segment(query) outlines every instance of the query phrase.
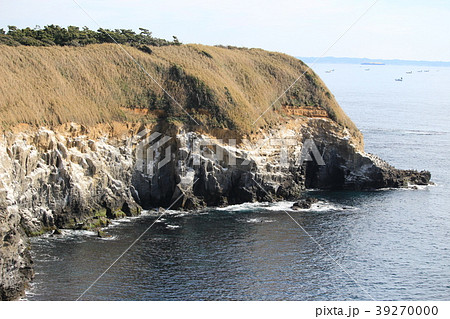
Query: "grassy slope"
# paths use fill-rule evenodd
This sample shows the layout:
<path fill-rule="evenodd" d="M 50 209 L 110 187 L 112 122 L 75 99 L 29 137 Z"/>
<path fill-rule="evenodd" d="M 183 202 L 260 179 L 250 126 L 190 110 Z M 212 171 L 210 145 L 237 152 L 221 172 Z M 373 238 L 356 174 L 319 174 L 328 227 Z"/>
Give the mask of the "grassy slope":
<path fill-rule="evenodd" d="M 103 44 L 84 47 L 8 47 L 0 44 L 0 123 L 5 128 L 20 123 L 52 126 L 72 121 L 87 125 L 117 121 L 151 121 L 163 113 L 188 123 L 192 123 L 180 109 L 116 44 Z M 301 74 L 308 68 L 298 59 L 282 54 L 256 49 L 232 49 L 199 45 L 182 45 L 180 46 L 152 47 L 153 53 L 145 53 L 131 47 L 124 47 L 182 106 L 200 122 L 208 127 L 229 128 L 244 134 L 254 131 L 253 121 Z M 323 83 L 312 71 L 308 70 L 303 78 L 256 123 L 258 127 L 274 126 L 282 121 L 276 110 L 283 104 L 320 106 L 326 109 L 331 118 L 349 129 L 356 141 L 362 140 L 360 132 L 339 106 Z M 128 111 L 124 108 L 150 109 L 148 116 Z"/>

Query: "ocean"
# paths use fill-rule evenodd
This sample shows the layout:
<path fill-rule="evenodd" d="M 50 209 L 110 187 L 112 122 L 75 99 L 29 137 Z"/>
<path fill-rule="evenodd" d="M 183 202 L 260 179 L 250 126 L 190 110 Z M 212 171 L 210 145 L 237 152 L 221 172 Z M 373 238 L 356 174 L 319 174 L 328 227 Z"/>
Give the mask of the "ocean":
<path fill-rule="evenodd" d="M 155 219 L 156 212 L 147 212 L 143 216 L 115 221 L 106 231 L 113 237 L 100 239 L 88 231 L 65 231 L 62 237 L 32 238 L 32 253 L 35 264 L 36 276 L 26 296 L 27 300 L 75 300 L 85 293 L 80 300 L 419 300 L 450 300 L 450 148 L 450 68 L 407 66 L 375 66 L 344 64 L 317 64 L 312 67 L 327 85 L 345 111 L 364 134 L 366 151 L 376 154 L 398 168 L 431 171 L 434 185 L 415 189 L 384 190 L 361 192 L 340 191 L 336 192 L 312 191 L 310 195 L 321 200 L 309 210 L 291 211 L 291 202 L 245 204 L 190 213 L 171 211 L 158 222 L 92 286 L 91 285 Z M 298 225 L 286 214 L 285 209 L 296 220 Z"/>

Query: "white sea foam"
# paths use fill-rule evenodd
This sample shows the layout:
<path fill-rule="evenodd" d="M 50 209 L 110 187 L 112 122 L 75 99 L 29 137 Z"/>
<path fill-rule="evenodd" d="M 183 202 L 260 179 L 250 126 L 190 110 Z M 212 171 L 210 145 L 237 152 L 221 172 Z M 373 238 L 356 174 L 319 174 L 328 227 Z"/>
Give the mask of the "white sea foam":
<path fill-rule="evenodd" d="M 426 190 L 428 187 L 428 185 L 420 185 L 412 184 L 408 184 L 408 189 L 417 190 Z"/>
<path fill-rule="evenodd" d="M 157 216 L 161 215 L 156 211 L 152 210 L 143 210 L 140 215 L 136 216 L 129 216 L 117 219 L 111 220 L 109 225 L 101 229 L 107 229 L 116 227 L 122 224 L 133 222 L 135 220 L 149 216 Z"/>
<path fill-rule="evenodd" d="M 247 219 L 242 220 L 248 223 L 271 223 L 277 221 L 272 219 L 266 218 L 250 218 L 248 219 Z"/>
<path fill-rule="evenodd" d="M 132 219 L 129 217 L 126 217 L 116 220 L 115 221 L 117 224 L 126 223 L 132 222 Z"/>
<path fill-rule="evenodd" d="M 274 203 L 266 202 L 257 202 L 247 203 L 232 205 L 224 207 L 217 208 L 215 209 L 221 211 L 236 212 L 251 211 L 258 210 L 275 211 L 286 210 L 290 210 L 294 202 L 292 201 L 280 201 L 278 202 L 272 202 Z"/>
<path fill-rule="evenodd" d="M 88 230 L 79 230 L 63 229 L 62 231 L 61 229 L 62 236 L 72 237 L 89 236 L 95 236 L 98 234 L 94 231 Z M 58 236 L 57 234 L 56 236 Z"/>
<path fill-rule="evenodd" d="M 116 240 L 117 238 L 117 236 L 110 236 L 106 237 L 98 237 L 99 240 L 106 240 L 104 241 Z"/>
<path fill-rule="evenodd" d="M 247 203 L 232 205 L 227 206 L 223 207 L 216 208 L 216 210 L 223 211 L 233 212 L 248 211 L 252 211 L 256 208 L 262 204 L 262 203 L 255 202 L 253 203 Z"/>
<path fill-rule="evenodd" d="M 321 200 L 316 203 L 312 204 L 310 208 L 304 209 L 293 209 L 294 211 L 315 212 L 340 211 L 349 210 L 354 210 L 357 208 L 350 206 L 345 206 L 338 204 L 329 202 L 327 201 Z"/>
<path fill-rule="evenodd" d="M 29 284 L 28 289 L 25 290 L 25 296 L 24 296 L 18 300 L 21 301 L 29 301 L 29 299 L 28 298 L 40 295 L 41 294 L 35 293 L 35 292 L 37 285 L 36 281 L 31 281 Z M 37 274 L 39 273 L 34 273 Z"/>
<path fill-rule="evenodd" d="M 183 217 L 187 215 L 187 213 L 179 213 L 177 214 L 176 214 L 172 217 L 178 218 Z"/>
<path fill-rule="evenodd" d="M 431 187 L 435 187 L 438 185 L 434 183 L 427 185 L 421 185 L 413 184 L 409 183 L 407 187 L 392 188 L 386 187 L 388 188 L 382 188 L 374 190 L 374 191 L 378 192 L 389 191 L 402 191 L 421 190 L 426 190 L 430 188 Z"/>
<path fill-rule="evenodd" d="M 357 208 L 349 206 L 344 206 L 336 203 L 332 203 L 324 200 L 320 200 L 319 202 L 312 204 L 311 208 L 305 209 L 296 209 L 291 206 L 296 202 L 292 201 L 281 201 L 272 203 L 266 202 L 247 203 L 235 205 L 219 208 L 216 209 L 220 211 L 235 212 L 240 212 L 260 210 L 263 211 L 280 211 L 291 212 L 300 211 L 309 212 L 307 211 L 315 212 L 336 211 L 349 210 L 353 210 Z"/>
<path fill-rule="evenodd" d="M 435 187 L 438 185 L 434 183 L 433 184 L 425 185 L 420 185 L 409 183 L 408 182 L 408 186 L 404 189 L 413 190 L 426 190 L 430 188 L 431 187 Z"/>
<path fill-rule="evenodd" d="M 142 210 L 140 215 L 136 216 L 138 217 L 151 216 L 159 213 L 155 210 Z"/>
<path fill-rule="evenodd" d="M 175 210 L 168 209 L 170 210 L 166 210 L 162 208 L 160 209 L 147 211 L 145 214 L 140 214 L 142 215 L 137 216 L 137 218 L 148 217 L 146 216 L 158 217 L 162 215 L 172 216 L 175 215 L 186 214 L 179 211 Z"/>
<path fill-rule="evenodd" d="M 44 255 L 40 255 L 38 258 L 34 257 L 34 261 L 35 260 L 39 262 L 48 262 L 61 261 L 62 259 L 62 258 L 55 256 L 53 256 L 49 254 L 42 254 Z"/>
<path fill-rule="evenodd" d="M 292 211 L 292 205 L 296 202 L 290 201 L 278 201 L 280 202 L 268 203 L 261 203 L 265 205 L 261 207 L 265 209 L 265 210 L 274 211 Z"/>

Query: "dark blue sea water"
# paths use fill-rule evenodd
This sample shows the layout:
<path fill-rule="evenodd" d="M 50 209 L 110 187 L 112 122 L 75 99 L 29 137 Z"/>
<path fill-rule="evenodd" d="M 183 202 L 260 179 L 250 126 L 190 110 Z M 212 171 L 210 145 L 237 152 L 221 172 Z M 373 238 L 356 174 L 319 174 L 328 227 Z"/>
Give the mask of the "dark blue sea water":
<path fill-rule="evenodd" d="M 188 214 L 172 213 L 156 224 L 83 296 L 83 300 L 371 300 L 450 300 L 450 137 L 450 69 L 425 67 L 334 65 L 319 64 L 313 67 L 333 92 L 342 107 L 364 133 L 367 151 L 377 154 L 399 168 L 429 169 L 436 186 L 415 190 L 390 190 L 370 192 L 315 192 L 311 194 L 322 200 L 311 211 L 291 212 L 289 202 L 249 204 Z M 32 245 L 37 274 L 27 298 L 31 300 L 76 300 L 155 219 L 155 212 L 142 217 L 122 220 L 106 231 L 114 237 L 106 240 L 84 232 L 68 232 L 61 238 L 35 238 Z M 282 210 L 287 209 L 303 230 Z M 403 81 L 393 81 L 402 76 Z"/>

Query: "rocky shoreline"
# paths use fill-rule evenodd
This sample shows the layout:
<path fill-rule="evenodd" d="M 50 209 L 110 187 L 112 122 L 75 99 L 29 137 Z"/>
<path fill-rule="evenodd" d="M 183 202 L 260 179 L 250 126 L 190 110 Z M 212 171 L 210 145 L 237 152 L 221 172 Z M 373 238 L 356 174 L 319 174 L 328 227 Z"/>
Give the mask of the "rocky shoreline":
<path fill-rule="evenodd" d="M 125 124 L 120 130 L 114 127 L 89 129 L 73 123 L 53 130 L 43 128 L 15 133 L 6 133 L 0 140 L 0 208 L 1 212 L 0 227 L 0 300 L 10 300 L 19 298 L 34 275 L 27 238 L 63 228 L 80 229 L 97 229 L 107 225 L 110 219 L 138 215 L 142 208 L 161 207 L 189 210 L 207 206 L 221 206 L 255 201 L 298 200 L 308 188 L 361 190 L 406 187 L 411 184 L 426 185 L 430 182 L 431 173 L 396 169 L 377 157 L 363 152 L 353 145 L 347 131 L 329 119 L 301 118 L 275 129 L 262 132 L 250 142 L 219 139 L 212 134 L 191 131 L 185 127 L 175 125 L 146 127 Z M 320 165 L 312 152 L 307 161 L 299 162 L 306 139 L 314 142 L 324 162 Z M 145 145 L 143 131 L 149 136 L 155 132 L 166 137 L 167 142 Z M 146 152 L 139 152 L 142 145 Z"/>

